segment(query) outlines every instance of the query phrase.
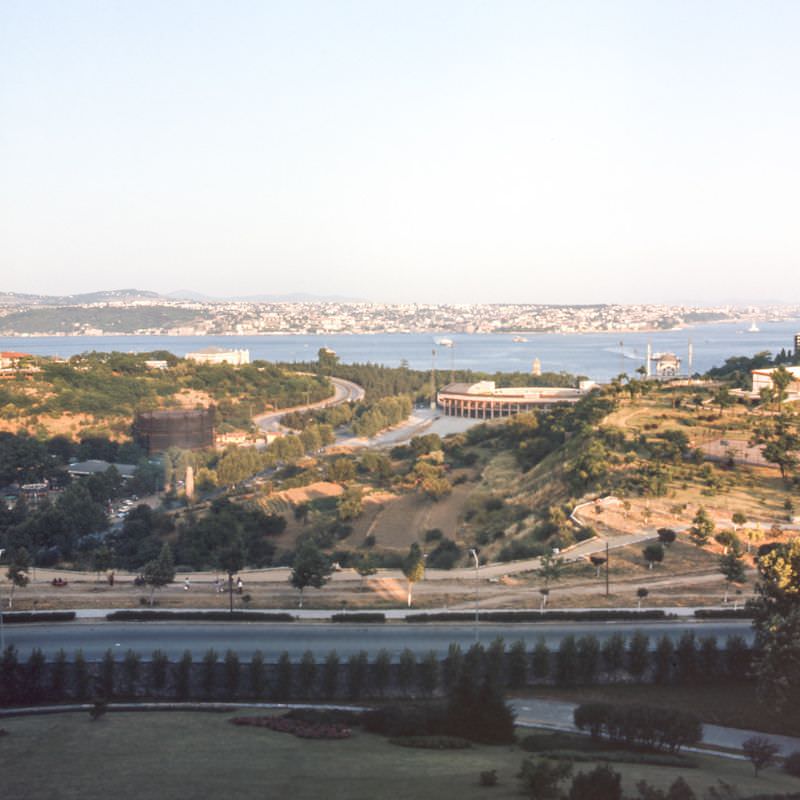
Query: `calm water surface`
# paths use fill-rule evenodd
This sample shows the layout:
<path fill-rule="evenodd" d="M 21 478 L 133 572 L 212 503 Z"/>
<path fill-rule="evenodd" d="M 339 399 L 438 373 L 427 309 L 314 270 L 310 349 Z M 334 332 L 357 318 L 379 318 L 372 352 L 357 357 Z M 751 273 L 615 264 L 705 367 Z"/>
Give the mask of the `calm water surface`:
<path fill-rule="evenodd" d="M 675 352 L 686 362 L 689 340 L 694 344 L 693 370 L 703 372 L 733 355 L 752 355 L 765 349 L 773 352 L 792 348 L 794 334 L 800 331 L 800 320 L 759 323 L 759 333 L 747 333 L 745 323 L 710 324 L 681 330 L 652 333 L 548 334 L 527 334 L 525 343 L 516 343 L 507 334 L 379 334 L 212 336 L 183 337 L 171 336 L 0 337 L 0 350 L 17 350 L 34 354 L 66 357 L 91 350 L 134 352 L 167 350 L 179 356 L 209 346 L 249 349 L 251 358 L 272 361 L 299 361 L 315 359 L 319 347 L 326 346 L 335 350 L 344 363 L 369 362 L 395 367 L 405 360 L 413 369 L 430 369 L 434 350 L 437 368 L 447 370 L 452 367 L 485 371 L 530 371 L 533 358 L 539 358 L 543 371 L 562 371 L 588 376 L 596 380 L 606 380 L 621 372 L 633 373 L 643 362 L 648 341 L 655 352 Z M 453 348 L 436 344 L 442 336 L 454 342 Z"/>

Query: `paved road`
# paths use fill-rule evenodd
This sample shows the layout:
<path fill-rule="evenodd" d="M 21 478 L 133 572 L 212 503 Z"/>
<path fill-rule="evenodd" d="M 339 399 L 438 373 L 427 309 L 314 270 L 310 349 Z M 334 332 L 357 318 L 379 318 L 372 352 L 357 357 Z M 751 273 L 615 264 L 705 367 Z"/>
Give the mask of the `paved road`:
<path fill-rule="evenodd" d="M 259 428 L 266 431 L 280 430 L 280 421 L 283 416 L 292 412 L 326 408 L 348 402 L 356 402 L 362 400 L 365 394 L 365 390 L 357 384 L 338 378 L 329 378 L 334 387 L 334 394 L 330 397 L 316 403 L 287 408 L 255 417 L 254 421 Z"/>
<path fill-rule="evenodd" d="M 517 715 L 517 723 L 558 730 L 575 731 L 573 723 L 573 714 L 576 704 L 562 701 L 544 700 L 532 698 L 510 700 Z M 781 748 L 782 754 L 786 755 L 800 749 L 800 738 L 760 733 L 754 731 L 706 724 L 703 728 L 703 744 L 712 747 L 719 747 L 739 750 L 745 740 L 756 735 L 765 735 Z"/>
<path fill-rule="evenodd" d="M 373 654 L 384 647 L 397 657 L 406 646 L 421 655 L 434 650 L 440 657 L 444 656 L 450 643 L 458 642 L 464 650 L 475 641 L 475 627 L 469 624 L 393 624 L 381 625 L 258 623 L 196 623 L 174 622 L 124 623 L 84 621 L 75 623 L 22 625 L 5 625 L 5 643 L 15 645 L 24 657 L 36 646 L 51 656 L 63 648 L 69 654 L 80 648 L 88 659 L 98 659 L 110 648 L 122 654 L 130 648 L 146 657 L 156 649 L 161 649 L 174 659 L 188 649 L 198 658 L 212 646 L 219 654 L 231 648 L 247 660 L 255 650 L 262 650 L 268 660 L 276 660 L 284 650 L 294 659 L 299 659 L 306 650 L 312 650 L 319 659 L 335 648 L 342 659 L 363 649 Z M 722 644 L 728 635 L 740 635 L 749 641 L 752 637 L 751 627 L 747 621 L 718 621 L 712 622 L 674 621 L 665 623 L 551 623 L 500 625 L 484 623 L 479 626 L 479 638 L 485 645 L 500 635 L 508 644 L 522 638 L 531 650 L 541 636 L 551 649 L 556 649 L 563 636 L 592 634 L 602 641 L 617 632 L 628 635 L 639 629 L 651 637 L 651 643 L 664 634 L 676 639 L 686 630 L 693 630 L 697 636 L 716 636 Z"/>

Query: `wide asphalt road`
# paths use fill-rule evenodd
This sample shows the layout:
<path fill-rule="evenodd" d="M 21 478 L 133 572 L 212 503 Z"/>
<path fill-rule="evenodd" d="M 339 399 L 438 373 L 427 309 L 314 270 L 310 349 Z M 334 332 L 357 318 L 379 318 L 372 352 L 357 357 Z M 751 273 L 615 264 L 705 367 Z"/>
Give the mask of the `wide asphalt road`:
<path fill-rule="evenodd" d="M 198 660 L 211 647 L 221 654 L 231 648 L 247 661 L 256 650 L 261 650 L 267 660 L 274 661 L 286 650 L 293 659 L 299 659 L 305 651 L 311 650 L 318 660 L 334 649 L 342 659 L 363 649 L 372 655 L 384 647 L 396 658 L 406 646 L 420 656 L 432 650 L 443 658 L 450 643 L 456 642 L 465 650 L 475 641 L 475 627 L 468 624 L 379 624 L 371 625 L 291 623 L 204 623 L 168 622 L 128 623 L 83 621 L 75 623 L 47 624 L 14 624 L 5 626 L 5 642 L 16 646 L 24 659 L 34 647 L 51 656 L 63 648 L 69 656 L 80 648 L 88 660 L 100 659 L 109 648 L 121 656 L 130 648 L 146 659 L 158 648 L 174 659 L 189 649 Z M 718 621 L 710 622 L 674 621 L 665 623 L 552 623 L 497 625 L 482 623 L 477 634 L 484 645 L 501 636 L 508 645 L 521 638 L 531 650 L 542 636 L 550 649 L 556 649 L 563 636 L 593 634 L 602 642 L 616 631 L 628 637 L 637 629 L 649 635 L 653 647 L 656 639 L 665 634 L 676 640 L 687 629 L 699 637 L 716 636 L 721 647 L 729 635 L 740 635 L 750 643 L 753 631 L 748 621 Z"/>

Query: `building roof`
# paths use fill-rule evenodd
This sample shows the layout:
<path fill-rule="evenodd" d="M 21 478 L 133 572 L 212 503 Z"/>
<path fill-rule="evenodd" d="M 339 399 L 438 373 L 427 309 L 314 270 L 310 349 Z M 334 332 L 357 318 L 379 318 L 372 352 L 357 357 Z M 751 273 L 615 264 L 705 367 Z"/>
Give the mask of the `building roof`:
<path fill-rule="evenodd" d="M 757 374 L 769 376 L 780 367 L 772 367 L 770 368 L 764 368 L 752 370 L 752 374 Z M 800 366 L 786 366 L 785 368 L 795 379 L 800 379 Z"/>
<path fill-rule="evenodd" d="M 115 464 L 102 460 L 88 460 L 81 462 L 73 462 L 68 465 L 67 470 L 71 475 L 76 475 L 80 476 L 105 473 L 113 465 L 122 477 L 133 477 L 137 468 L 136 465 L 116 463 Z"/>

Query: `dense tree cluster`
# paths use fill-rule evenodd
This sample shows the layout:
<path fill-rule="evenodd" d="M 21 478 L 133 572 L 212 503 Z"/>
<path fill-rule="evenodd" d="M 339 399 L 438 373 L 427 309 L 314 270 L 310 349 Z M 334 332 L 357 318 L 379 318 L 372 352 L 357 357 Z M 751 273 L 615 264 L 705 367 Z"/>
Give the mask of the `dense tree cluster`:
<path fill-rule="evenodd" d="M 262 567 L 271 565 L 276 546 L 270 539 L 282 533 L 286 525 L 286 519 L 279 515 L 265 513 L 257 507 L 235 504 L 224 498 L 213 502 L 207 514 L 200 519 L 188 518 L 179 527 L 175 550 L 177 563 L 190 566 L 195 569 L 226 567 L 221 562 L 224 556 L 229 557 L 232 550 L 241 554 L 241 566 Z"/>
<path fill-rule="evenodd" d="M 169 353 L 158 351 L 138 354 L 92 352 L 72 357 L 66 364 L 45 358 L 40 361 L 41 372 L 31 381 L 5 383 L 0 392 L 0 416 L 7 419 L 29 418 L 34 420 L 38 415 L 89 414 L 99 419 L 132 418 L 135 412 L 169 405 L 178 391 L 191 390 L 207 394 L 216 403 L 219 429 L 251 427 L 252 416 L 271 408 L 281 408 L 324 399 L 332 394 L 330 383 L 322 376 L 291 372 L 261 361 L 239 367 L 225 364 L 210 365 L 179 359 Z M 168 370 L 151 370 L 144 363 L 148 360 L 165 360 Z"/>

